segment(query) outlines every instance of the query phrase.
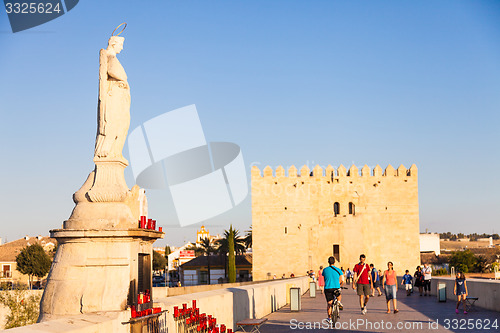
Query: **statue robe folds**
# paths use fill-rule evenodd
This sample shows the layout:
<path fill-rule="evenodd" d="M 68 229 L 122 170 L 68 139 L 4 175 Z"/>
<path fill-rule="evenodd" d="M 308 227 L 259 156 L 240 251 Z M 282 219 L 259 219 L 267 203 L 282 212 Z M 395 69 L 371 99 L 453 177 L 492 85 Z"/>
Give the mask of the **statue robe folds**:
<path fill-rule="evenodd" d="M 108 160 L 122 161 L 128 166 L 128 162 L 123 158 L 122 152 L 128 131 L 130 122 L 130 91 L 125 71 L 115 55 L 104 49 L 103 48 L 100 52 L 99 87 L 98 122 L 94 161 Z"/>

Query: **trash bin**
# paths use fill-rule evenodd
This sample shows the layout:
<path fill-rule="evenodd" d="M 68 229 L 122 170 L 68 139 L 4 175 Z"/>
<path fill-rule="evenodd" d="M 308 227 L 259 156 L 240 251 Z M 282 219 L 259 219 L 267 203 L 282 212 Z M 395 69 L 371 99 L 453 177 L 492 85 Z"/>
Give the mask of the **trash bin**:
<path fill-rule="evenodd" d="M 310 288 L 309 286 L 310 296 L 311 298 L 315 298 L 316 296 L 316 282 L 310 282 Z"/>
<path fill-rule="evenodd" d="M 446 302 L 447 297 L 446 296 L 446 284 L 444 283 L 438 283 L 437 288 L 437 297 L 439 302 Z"/>
<path fill-rule="evenodd" d="M 290 311 L 295 312 L 297 312 L 301 310 L 301 295 L 300 288 L 298 287 L 291 287 L 290 290 Z"/>

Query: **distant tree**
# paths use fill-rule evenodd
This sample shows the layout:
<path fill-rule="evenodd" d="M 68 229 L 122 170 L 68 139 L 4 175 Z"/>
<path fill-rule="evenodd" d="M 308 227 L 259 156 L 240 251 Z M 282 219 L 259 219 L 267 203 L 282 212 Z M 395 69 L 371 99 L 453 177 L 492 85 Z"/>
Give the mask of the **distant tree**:
<path fill-rule="evenodd" d="M 155 271 L 164 270 L 166 265 L 167 265 L 167 260 L 164 256 L 159 253 L 155 251 L 153 251 L 153 270 Z"/>
<path fill-rule="evenodd" d="M 209 238 L 205 238 L 201 240 L 201 242 L 200 247 L 205 255 L 207 256 L 207 269 L 208 281 L 207 285 L 211 283 L 210 276 L 210 256 L 211 254 L 216 252 L 216 248 L 215 248 L 213 240 Z"/>
<path fill-rule="evenodd" d="M 487 258 L 481 255 L 475 257 L 476 261 L 474 265 L 474 271 L 480 273 L 482 273 L 486 271 L 487 262 Z"/>
<path fill-rule="evenodd" d="M 499 240 L 500 239 L 500 235 L 498 234 L 492 234 L 491 236 L 493 240 Z"/>
<path fill-rule="evenodd" d="M 476 258 L 473 253 L 469 250 L 464 250 L 466 251 L 456 251 L 452 253 L 450 260 L 450 266 L 453 266 L 457 272 L 460 271 L 466 273 L 467 273 L 473 270 L 476 262 Z"/>
<path fill-rule="evenodd" d="M 166 265 L 168 265 L 168 255 L 172 254 L 171 253 L 171 249 L 170 246 L 167 245 L 165 248 L 165 256 L 167 263 Z"/>
<path fill-rule="evenodd" d="M 452 233 L 451 232 L 447 232 L 445 233 L 440 233 L 440 239 L 450 239 L 452 237 Z"/>
<path fill-rule="evenodd" d="M 22 249 L 20 253 L 16 256 L 16 269 L 22 273 L 28 275 L 29 281 L 29 287 L 31 290 L 33 276 L 36 276 L 40 278 L 44 277 L 48 273 L 50 269 L 51 263 L 51 259 L 44 250 L 42 246 L 38 244 L 33 244 Z"/>
<path fill-rule="evenodd" d="M 231 225 L 229 230 L 228 245 L 228 277 L 229 283 L 235 283 L 236 281 L 236 275 L 235 254 L 235 243 L 234 230 Z"/>

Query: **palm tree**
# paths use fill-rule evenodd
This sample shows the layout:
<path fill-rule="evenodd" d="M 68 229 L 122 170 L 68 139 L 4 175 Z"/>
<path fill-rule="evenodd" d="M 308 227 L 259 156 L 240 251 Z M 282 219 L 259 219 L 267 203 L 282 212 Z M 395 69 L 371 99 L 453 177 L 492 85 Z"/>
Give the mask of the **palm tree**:
<path fill-rule="evenodd" d="M 250 229 L 246 231 L 246 234 L 244 238 L 244 241 L 247 248 L 251 248 L 252 246 L 252 226 L 250 226 Z"/>
<path fill-rule="evenodd" d="M 223 257 L 225 274 L 225 277 L 227 277 L 227 256 L 229 252 L 229 247 L 230 231 L 225 230 L 222 238 L 216 241 L 217 249 L 217 253 Z M 235 250 L 236 255 L 240 255 L 245 253 L 246 249 L 245 242 L 243 238 L 239 236 L 239 231 L 233 229 L 234 250 Z M 231 225 L 230 230 L 232 229 Z"/>
<path fill-rule="evenodd" d="M 233 229 L 234 235 L 233 240 L 234 238 L 234 242 L 235 250 L 236 254 L 239 255 L 246 253 L 246 249 L 245 242 L 244 238 L 239 235 L 239 231 L 235 229 Z M 216 245 L 217 243 L 217 252 L 227 254 L 228 252 L 228 246 L 229 242 L 228 241 L 230 237 L 230 232 L 229 230 L 225 230 L 222 238 L 217 240 Z M 231 226 L 230 230 L 233 227 Z"/>
<path fill-rule="evenodd" d="M 190 250 L 195 252 L 195 257 L 198 257 L 204 255 L 205 252 L 204 251 L 201 247 L 194 245 L 196 244 L 191 244 L 191 245 L 185 248 L 185 250 Z"/>
<path fill-rule="evenodd" d="M 207 266 L 208 284 L 210 284 L 210 256 L 211 254 L 216 252 L 216 248 L 214 247 L 214 243 L 212 239 L 208 238 L 205 238 L 201 240 L 200 247 L 203 252 L 203 254 L 207 256 Z"/>

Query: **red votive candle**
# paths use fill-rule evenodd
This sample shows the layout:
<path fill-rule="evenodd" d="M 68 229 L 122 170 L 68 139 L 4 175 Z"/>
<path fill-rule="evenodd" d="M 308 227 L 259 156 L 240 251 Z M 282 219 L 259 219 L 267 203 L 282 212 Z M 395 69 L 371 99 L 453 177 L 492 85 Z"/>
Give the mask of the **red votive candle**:
<path fill-rule="evenodd" d="M 155 230 L 156 230 L 156 220 L 153 220 L 153 222 L 152 229 Z"/>
<path fill-rule="evenodd" d="M 134 305 L 132 305 L 131 308 L 131 316 L 132 318 L 136 318 L 137 314 L 136 309 Z"/>
<path fill-rule="evenodd" d="M 162 232 L 162 227 L 159 227 L 159 232 Z"/>
<path fill-rule="evenodd" d="M 192 300 L 192 305 L 193 309 L 197 310 L 196 309 L 196 300 Z"/>
<path fill-rule="evenodd" d="M 174 318 L 177 318 L 179 315 L 179 310 L 177 306 L 175 306 L 174 309 Z"/>

